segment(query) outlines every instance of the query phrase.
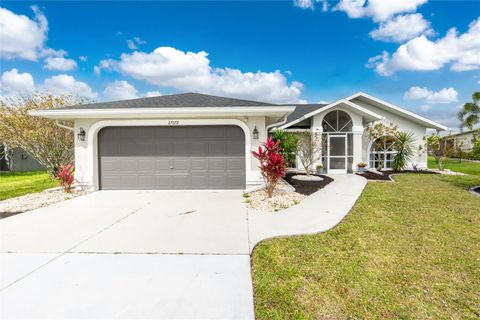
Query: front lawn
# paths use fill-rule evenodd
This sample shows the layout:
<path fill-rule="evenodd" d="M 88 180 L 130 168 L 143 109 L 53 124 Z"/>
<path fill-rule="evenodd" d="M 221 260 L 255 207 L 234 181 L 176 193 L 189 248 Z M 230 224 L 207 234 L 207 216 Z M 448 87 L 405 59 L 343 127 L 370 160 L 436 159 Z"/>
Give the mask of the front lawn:
<path fill-rule="evenodd" d="M 476 162 L 465 160 L 461 161 L 457 159 L 449 158 L 446 163 L 445 168 L 452 171 L 461 172 L 467 174 L 476 175 L 480 175 L 480 162 Z M 438 164 L 435 163 L 435 159 L 429 155 L 428 160 L 428 168 L 434 169 L 438 169 Z"/>
<path fill-rule="evenodd" d="M 43 190 L 54 187 L 59 186 L 59 181 L 51 179 L 47 172 L 43 171 L 35 171 L 33 172 L 26 172 L 4 173 L 0 173 L 0 201 L 3 200 L 31 193 L 43 191 Z"/>
<path fill-rule="evenodd" d="M 255 249 L 252 260 L 256 315 L 259 319 L 478 319 L 480 315 L 480 198 L 466 191 L 471 185 L 480 185 L 480 177 L 402 174 L 395 177 L 397 183 L 369 183 L 352 210 L 341 224 L 326 233 L 270 240 L 261 244 Z"/>

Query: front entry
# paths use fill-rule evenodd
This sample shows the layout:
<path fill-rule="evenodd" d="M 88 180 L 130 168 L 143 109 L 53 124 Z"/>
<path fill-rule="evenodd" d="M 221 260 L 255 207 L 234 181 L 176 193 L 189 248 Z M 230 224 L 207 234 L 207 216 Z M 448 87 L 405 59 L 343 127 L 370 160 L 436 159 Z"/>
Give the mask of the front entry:
<path fill-rule="evenodd" d="M 335 174 L 343 174 L 347 173 L 347 167 L 348 163 L 347 158 L 347 135 L 328 135 L 328 146 L 327 148 L 328 152 L 327 163 L 328 173 Z"/>

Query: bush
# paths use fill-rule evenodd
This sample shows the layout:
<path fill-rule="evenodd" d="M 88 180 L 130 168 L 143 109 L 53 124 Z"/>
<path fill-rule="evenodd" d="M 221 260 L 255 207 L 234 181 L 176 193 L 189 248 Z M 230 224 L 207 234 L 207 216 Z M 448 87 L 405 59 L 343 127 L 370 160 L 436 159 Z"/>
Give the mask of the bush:
<path fill-rule="evenodd" d="M 272 134 L 272 139 L 275 141 L 279 141 L 281 145 L 279 145 L 282 150 L 280 152 L 284 158 L 286 163 L 286 167 L 295 167 L 295 158 L 298 145 L 299 141 L 299 137 L 294 134 L 280 129 L 276 129 Z"/>
<path fill-rule="evenodd" d="M 261 173 L 266 185 L 266 191 L 269 198 L 271 198 L 273 194 L 275 188 L 281 178 L 285 176 L 286 172 L 286 166 L 285 161 L 281 153 L 281 149 L 279 145 L 279 141 L 275 141 L 270 137 L 268 137 L 266 142 L 259 146 L 258 151 L 252 151 L 252 155 L 260 161 L 260 167 Z"/>
<path fill-rule="evenodd" d="M 67 165 L 61 165 L 59 174 L 58 176 L 61 181 L 61 187 L 62 185 L 64 191 L 68 193 L 70 193 L 72 188 L 72 185 L 74 181 L 74 166 L 73 164 L 69 164 Z"/>

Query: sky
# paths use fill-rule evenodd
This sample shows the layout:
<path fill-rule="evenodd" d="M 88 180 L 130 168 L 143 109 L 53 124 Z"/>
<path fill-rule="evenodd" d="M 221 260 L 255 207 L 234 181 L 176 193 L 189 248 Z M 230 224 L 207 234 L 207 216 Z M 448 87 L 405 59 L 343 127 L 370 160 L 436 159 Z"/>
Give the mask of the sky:
<path fill-rule="evenodd" d="M 37 91 L 58 94 L 76 94 L 98 101 L 118 100 L 185 92 L 196 92 L 276 103 L 325 103 L 349 96 L 360 90 L 453 128 L 459 128 L 456 114 L 463 104 L 471 100 L 472 92 L 480 90 L 480 1 L 376 0 L 342 0 L 333 2 L 320 0 L 296 0 L 292 1 L 217 1 L 197 2 L 57 1 L 34 2 L 24 1 L 2 1 L 0 11 L 0 96 L 5 97 L 30 94 Z"/>

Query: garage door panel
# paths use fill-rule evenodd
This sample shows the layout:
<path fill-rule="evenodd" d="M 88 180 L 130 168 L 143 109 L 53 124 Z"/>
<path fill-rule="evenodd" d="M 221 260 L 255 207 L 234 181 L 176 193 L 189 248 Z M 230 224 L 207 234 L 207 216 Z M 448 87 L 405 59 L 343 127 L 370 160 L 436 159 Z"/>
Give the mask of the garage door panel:
<path fill-rule="evenodd" d="M 98 135 L 98 143 L 100 186 L 103 189 L 218 189 L 227 188 L 240 189 L 245 187 L 245 140 L 243 130 L 235 126 L 207 126 L 173 127 L 159 126 L 161 127 L 110 127 L 102 129 Z"/>
<path fill-rule="evenodd" d="M 172 164 L 173 162 L 173 170 L 176 171 L 185 171 L 190 169 L 190 159 L 173 159 Z"/>
<path fill-rule="evenodd" d="M 192 158 L 191 161 L 191 170 L 193 171 L 197 170 L 198 171 L 207 171 L 208 169 L 208 159 L 202 158 Z"/>

